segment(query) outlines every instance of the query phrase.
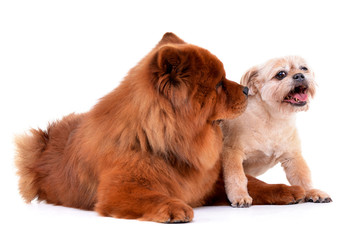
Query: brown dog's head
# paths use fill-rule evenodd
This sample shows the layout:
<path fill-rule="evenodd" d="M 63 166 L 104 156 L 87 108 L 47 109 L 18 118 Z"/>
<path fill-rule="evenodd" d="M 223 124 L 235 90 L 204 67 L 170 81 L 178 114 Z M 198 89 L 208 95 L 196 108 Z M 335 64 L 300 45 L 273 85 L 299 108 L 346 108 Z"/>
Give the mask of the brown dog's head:
<path fill-rule="evenodd" d="M 233 118 L 241 114 L 245 110 L 247 102 L 247 88 L 226 79 L 223 64 L 213 55 L 205 49 L 186 43 L 175 35 L 171 33 L 166 33 L 156 47 L 133 68 L 129 72 L 118 88 L 103 98 L 94 108 L 91 112 L 93 121 L 103 129 L 95 131 L 103 135 L 104 142 L 111 140 L 117 144 L 117 148 L 123 151 L 140 152 L 157 156 L 176 164 L 180 162 L 195 166 L 206 166 L 211 167 L 218 159 L 222 146 L 222 134 L 219 124 L 220 120 Z"/>
<path fill-rule="evenodd" d="M 311 69 L 303 58 L 296 56 L 289 56 L 285 57 L 272 59 L 262 65 L 251 68 L 241 79 L 241 83 L 249 87 L 249 95 L 258 95 L 262 101 L 272 108 L 288 112 L 306 111 L 309 107 L 310 98 L 314 97 L 315 91 L 315 87 L 314 74 Z"/>
<path fill-rule="evenodd" d="M 154 55 L 151 60 L 150 69 L 152 76 L 152 84 L 154 89 L 162 99 L 166 99 L 176 113 L 185 116 L 191 117 L 193 121 L 206 121 L 210 123 L 215 123 L 219 120 L 233 118 L 240 114 L 245 110 L 247 89 L 234 82 L 227 80 L 225 74 L 224 67 L 220 60 L 208 51 L 202 48 L 186 43 L 175 35 L 171 33 L 166 33 L 163 38 L 156 47 Z"/>

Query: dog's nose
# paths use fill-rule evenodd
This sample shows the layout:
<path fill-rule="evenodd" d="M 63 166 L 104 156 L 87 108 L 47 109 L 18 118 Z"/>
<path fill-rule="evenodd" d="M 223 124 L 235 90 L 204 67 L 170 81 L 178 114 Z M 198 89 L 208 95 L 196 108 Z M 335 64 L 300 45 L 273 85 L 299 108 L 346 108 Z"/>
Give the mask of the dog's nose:
<path fill-rule="evenodd" d="M 305 76 L 301 73 L 298 73 L 294 75 L 293 78 L 294 80 L 301 81 L 305 80 Z"/>
<path fill-rule="evenodd" d="M 244 87 L 243 89 L 243 93 L 247 96 L 249 91 L 248 87 Z"/>

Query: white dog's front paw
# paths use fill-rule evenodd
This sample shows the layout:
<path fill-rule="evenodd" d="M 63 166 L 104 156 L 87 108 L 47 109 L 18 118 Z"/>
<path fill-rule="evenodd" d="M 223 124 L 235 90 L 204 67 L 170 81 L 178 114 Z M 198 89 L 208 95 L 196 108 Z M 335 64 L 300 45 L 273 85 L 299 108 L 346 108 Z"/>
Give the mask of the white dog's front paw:
<path fill-rule="evenodd" d="M 251 206 L 253 199 L 251 198 L 247 192 L 245 193 L 237 194 L 237 195 L 230 198 L 229 198 L 232 207 L 243 208 L 247 208 Z"/>
<path fill-rule="evenodd" d="M 324 192 L 317 189 L 311 189 L 306 191 L 306 196 L 305 201 L 308 202 L 323 203 L 327 203 L 332 202 L 332 200 L 328 194 Z"/>

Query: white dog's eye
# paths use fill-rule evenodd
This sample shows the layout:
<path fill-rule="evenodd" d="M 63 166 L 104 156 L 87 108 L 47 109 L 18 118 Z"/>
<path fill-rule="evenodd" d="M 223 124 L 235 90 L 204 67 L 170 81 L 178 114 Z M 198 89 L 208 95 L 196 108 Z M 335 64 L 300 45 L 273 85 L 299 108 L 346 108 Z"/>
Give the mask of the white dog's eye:
<path fill-rule="evenodd" d="M 284 79 L 287 75 L 288 74 L 284 71 L 282 71 L 278 72 L 275 76 L 278 80 L 280 80 Z"/>
<path fill-rule="evenodd" d="M 303 66 L 302 67 L 301 65 L 300 70 L 307 71 L 309 69 L 307 67 Z"/>

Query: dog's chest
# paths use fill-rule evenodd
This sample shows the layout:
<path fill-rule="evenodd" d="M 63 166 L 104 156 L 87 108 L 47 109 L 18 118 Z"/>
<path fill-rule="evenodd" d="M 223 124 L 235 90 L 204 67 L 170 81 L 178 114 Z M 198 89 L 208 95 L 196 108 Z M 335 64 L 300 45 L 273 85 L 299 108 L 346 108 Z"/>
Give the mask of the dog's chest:
<path fill-rule="evenodd" d="M 266 127 L 255 129 L 253 129 L 254 139 L 255 139 L 255 143 L 251 150 L 259 151 L 263 152 L 264 155 L 268 157 L 278 157 L 282 155 L 288 149 L 291 142 L 291 135 L 288 131 L 288 129 L 283 129 L 275 125 L 271 127 Z"/>
<path fill-rule="evenodd" d="M 258 126 L 254 128 L 248 130 L 252 132 L 249 132 L 252 136 L 251 140 L 244 147 L 245 158 L 243 163 L 245 172 L 252 175 L 256 176 L 261 174 L 278 163 L 284 155 L 291 151 L 292 145 L 294 140 L 293 138 L 294 132 L 292 128 L 288 128 L 277 124 L 268 124 L 263 126 Z"/>

